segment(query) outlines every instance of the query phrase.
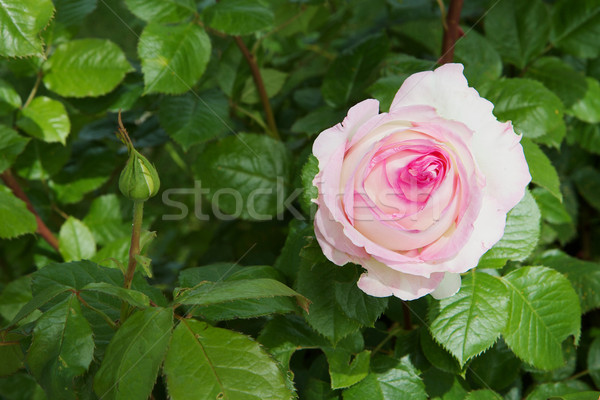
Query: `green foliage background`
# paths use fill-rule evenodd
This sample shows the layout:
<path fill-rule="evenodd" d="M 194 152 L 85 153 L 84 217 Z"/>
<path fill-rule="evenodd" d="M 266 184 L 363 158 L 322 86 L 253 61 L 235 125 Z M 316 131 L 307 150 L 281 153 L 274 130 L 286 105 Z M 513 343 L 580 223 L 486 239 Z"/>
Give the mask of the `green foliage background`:
<path fill-rule="evenodd" d="M 315 242 L 311 219 L 315 159 L 308 156 L 314 136 L 342 119 L 350 105 L 373 96 L 385 112 L 398 88 L 409 74 L 435 68 L 440 53 L 447 2 L 428 0 L 89 0 L 4 0 L 0 1 L 0 195 L 0 399 L 292 399 L 548 399 L 598 399 L 600 384 L 600 223 L 600 0 L 466 0 L 460 17 L 464 35 L 457 41 L 454 60 L 463 63 L 470 85 L 495 104 L 494 113 L 502 121 L 511 119 L 522 140 L 533 181 L 524 199 L 509 213 L 505 237 L 482 258 L 478 268 L 465 274 L 459 294 L 440 301 L 427 297 L 412 302 L 368 297 L 355 286 L 361 268 L 351 265 L 340 268 L 326 260 Z M 127 263 L 133 205 L 118 193 L 118 177 L 128 155 L 115 136 L 118 110 L 137 148 L 155 164 L 161 179 L 161 193 L 146 203 L 140 267 L 131 289 L 124 289 L 120 266 Z M 257 66 L 275 118 L 271 121 L 251 72 Z M 55 249 L 38 231 L 37 214 L 58 240 Z M 237 190 L 244 208 L 221 189 Z M 31 202 L 32 213 L 18 187 Z"/>

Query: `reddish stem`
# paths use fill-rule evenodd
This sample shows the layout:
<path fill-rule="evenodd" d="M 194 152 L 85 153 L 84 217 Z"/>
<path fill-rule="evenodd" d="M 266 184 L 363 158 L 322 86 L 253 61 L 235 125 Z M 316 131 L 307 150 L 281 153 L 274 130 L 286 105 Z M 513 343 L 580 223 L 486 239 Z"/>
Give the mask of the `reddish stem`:
<path fill-rule="evenodd" d="M 2 173 L 1 177 L 4 182 L 12 191 L 15 195 L 17 197 L 26 203 L 28 210 L 34 214 L 37 224 L 37 231 L 57 252 L 59 249 L 59 245 L 58 240 L 42 220 L 34 208 L 31 202 L 23 190 L 10 170 L 7 170 Z"/>
<path fill-rule="evenodd" d="M 444 33 L 442 47 L 442 54 L 438 62 L 440 65 L 452 62 L 454 55 L 454 49 L 457 41 L 463 34 L 462 30 L 459 25 L 461 12 L 464 0 L 451 0 L 451 1 L 446 19 L 446 23 L 444 29 Z"/>
<path fill-rule="evenodd" d="M 234 40 L 244 56 L 251 70 L 252 76 L 259 94 L 259 96 L 265 112 L 270 136 L 280 141 L 280 139 L 273 113 L 265 87 L 258 65 L 253 55 L 252 55 L 243 41 L 240 36 L 234 36 Z"/>

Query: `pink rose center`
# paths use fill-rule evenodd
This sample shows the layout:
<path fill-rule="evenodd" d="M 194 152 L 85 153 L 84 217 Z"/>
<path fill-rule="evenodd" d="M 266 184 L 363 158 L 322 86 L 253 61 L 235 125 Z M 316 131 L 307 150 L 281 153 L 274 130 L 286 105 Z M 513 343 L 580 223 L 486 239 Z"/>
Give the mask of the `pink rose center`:
<path fill-rule="evenodd" d="M 447 169 L 445 157 L 438 151 L 432 151 L 431 153 L 423 155 L 411 161 L 403 168 L 398 169 L 395 188 L 399 190 L 399 192 L 403 193 L 405 198 L 410 201 L 420 203 L 421 206 L 428 201 L 431 194 L 439 185 L 444 178 Z"/>

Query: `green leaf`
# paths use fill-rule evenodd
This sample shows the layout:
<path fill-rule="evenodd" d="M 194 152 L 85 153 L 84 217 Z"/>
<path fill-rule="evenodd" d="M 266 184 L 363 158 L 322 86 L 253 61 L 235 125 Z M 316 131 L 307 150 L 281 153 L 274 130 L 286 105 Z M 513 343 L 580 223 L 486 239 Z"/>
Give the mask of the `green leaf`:
<path fill-rule="evenodd" d="M 30 139 L 21 136 L 14 130 L 4 125 L 0 124 L 0 173 L 13 165 L 18 155 L 22 153 Z"/>
<path fill-rule="evenodd" d="M 565 204 L 547 190 L 543 188 L 536 188 L 531 191 L 540 209 L 541 214 L 545 220 L 553 224 L 572 224 L 572 218 L 566 209 Z"/>
<path fill-rule="evenodd" d="M 567 136 L 570 142 L 576 142 L 580 147 L 588 152 L 596 154 L 600 154 L 600 124 L 590 124 L 577 121 L 573 121 L 569 126 L 569 133 Z"/>
<path fill-rule="evenodd" d="M 464 381 L 460 376 L 444 372 L 436 368 L 430 368 L 421 374 L 428 395 L 430 400 L 464 400 L 467 394 L 467 390 Z"/>
<path fill-rule="evenodd" d="M 558 147 L 565 135 L 566 129 L 563 119 L 563 105 L 559 98 L 539 82 L 530 79 L 512 78 L 493 81 L 482 86 L 480 91 L 483 96 L 494 103 L 494 113 L 499 120 L 504 121 L 511 120 L 517 132 L 540 143 Z"/>
<path fill-rule="evenodd" d="M 0 293 L 0 316 L 7 321 L 11 321 L 23 307 L 27 303 L 32 300 L 31 283 L 31 278 L 28 274 L 24 276 L 20 277 L 5 285 Z"/>
<path fill-rule="evenodd" d="M 145 93 L 156 93 L 179 94 L 186 92 L 194 86 L 206 69 L 211 53 L 211 45 L 209 37 L 201 27 L 193 23 L 174 25 L 161 25 L 152 23 L 147 25 L 141 35 L 138 45 L 138 53 L 141 60 L 144 77 Z"/>
<path fill-rule="evenodd" d="M 581 309 L 578 298 L 569 281 L 561 274 L 551 269 L 544 267 L 524 267 L 510 273 L 503 278 L 509 289 L 510 294 L 509 319 L 503 334 L 506 342 L 517 356 L 538 369 L 551 370 L 562 366 L 564 362 L 561 343 L 572 334 L 577 342 L 580 332 Z"/>
<path fill-rule="evenodd" d="M 354 356 L 342 350 L 336 348 L 326 353 L 329 365 L 330 365 L 331 387 L 335 389 L 345 388 L 353 385 L 361 381 L 368 375 L 370 362 L 371 351 L 365 350 L 359 353 Z"/>
<path fill-rule="evenodd" d="M 21 107 L 22 103 L 21 99 L 19 95 L 16 91 L 9 83 L 5 81 L 0 79 L 0 115 L 8 114 L 17 109 Z"/>
<path fill-rule="evenodd" d="M 560 59 L 555 57 L 544 57 L 538 59 L 529 66 L 524 77 L 537 80 L 541 82 L 559 97 L 567 108 L 584 98 L 588 89 L 588 84 L 585 77 L 582 73 L 576 71 L 571 66 Z"/>
<path fill-rule="evenodd" d="M 491 248 L 480 260 L 478 267 L 483 268 L 500 268 L 509 260 L 521 261 L 526 259 L 531 253 L 536 246 L 540 235 L 540 221 L 541 215 L 538 207 L 532 195 L 527 190 L 525 195 L 521 201 L 508 213 L 506 225 L 502 239 Z"/>
<path fill-rule="evenodd" d="M 357 331 L 337 343 L 335 347 L 327 346 L 323 347 L 329 366 L 329 372 L 331 380 L 331 389 L 339 389 L 349 387 L 359 382 L 367 376 L 369 372 L 370 366 L 371 351 L 364 349 L 364 340 L 362 334 Z"/>
<path fill-rule="evenodd" d="M 35 98 L 27 107 L 22 109 L 21 116 L 17 121 L 17 126 L 30 135 L 40 139 L 46 142 L 59 142 L 64 145 L 71 129 L 70 121 L 64 106 L 61 102 L 45 97 L 41 96 Z"/>
<path fill-rule="evenodd" d="M 574 173 L 573 177 L 579 192 L 588 203 L 597 210 L 600 210 L 600 171 L 597 170 L 590 166 L 586 166 L 579 169 Z"/>
<path fill-rule="evenodd" d="M 59 250 L 65 261 L 77 261 L 93 257 L 96 252 L 96 244 L 93 235 L 87 226 L 79 220 L 73 217 L 69 217 L 65 223 L 61 227 L 59 234 Z"/>
<path fill-rule="evenodd" d="M 205 23 L 212 28 L 231 35 L 247 35 L 259 31 L 272 29 L 274 21 L 274 16 L 273 12 L 265 1 L 261 0 L 223 0 L 204 9 L 203 16 Z"/>
<path fill-rule="evenodd" d="M 70 289 L 69 287 L 62 285 L 57 285 L 55 284 L 40 291 L 28 302 L 18 311 L 8 326 L 13 326 L 29 315 L 30 315 L 39 308 L 43 306 L 54 299 L 54 298 Z"/>
<path fill-rule="evenodd" d="M 11 400 L 45 400 L 47 399 L 41 387 L 36 382 L 34 377 L 24 371 L 22 372 L 18 372 L 8 377 L 0 379 L 0 394 Z"/>
<path fill-rule="evenodd" d="M 97 6 L 97 0 L 53 0 L 56 8 L 56 21 L 68 27 L 74 26 L 83 22 L 84 18 L 95 10 Z"/>
<path fill-rule="evenodd" d="M 290 128 L 293 133 L 305 133 L 311 136 L 313 136 L 326 129 L 333 126 L 345 117 L 346 112 L 337 111 L 327 106 L 323 106 L 296 120 Z M 378 97 L 379 90 L 378 81 L 369 88 L 370 92 L 368 93 L 374 93 L 373 97 Z M 388 108 L 393 98 L 393 94 L 389 101 L 387 109 Z M 389 89 L 386 85 L 384 89 Z M 394 90 L 395 95 L 396 90 Z"/>
<path fill-rule="evenodd" d="M 540 384 L 533 389 L 526 398 L 526 400 L 569 400 L 567 399 L 575 400 L 584 400 L 566 396 L 572 395 L 576 396 L 591 389 L 588 384 L 578 380 L 568 380 L 563 382 L 552 382 Z M 598 395 L 597 392 L 594 400 L 597 400 Z M 587 396 L 585 398 L 590 399 Z"/>
<path fill-rule="evenodd" d="M 301 205 L 304 212 L 312 217 L 316 211 L 316 204 L 311 201 L 319 196 L 317 187 L 313 185 L 313 181 L 316 175 L 319 171 L 318 164 L 318 159 L 312 154 L 310 154 L 301 171 L 301 179 L 303 187 L 303 190 L 301 198 Z"/>
<path fill-rule="evenodd" d="M 582 121 L 595 124 L 600 122 L 600 83 L 597 79 L 586 77 L 587 89 L 583 98 L 574 103 L 570 109 L 567 112 Z"/>
<path fill-rule="evenodd" d="M 573 288 L 579 296 L 582 312 L 584 313 L 596 308 L 600 308 L 600 266 L 597 262 L 584 261 L 568 255 L 559 250 L 546 251 L 539 259 L 539 263 L 552 268 L 563 274 L 570 281 Z"/>
<path fill-rule="evenodd" d="M 520 374 L 522 362 L 517 358 L 502 339 L 499 339 L 494 346 L 472 360 L 469 364 L 467 371 L 467 381 L 474 387 L 490 388 L 498 391 L 502 391 L 513 384 Z"/>
<path fill-rule="evenodd" d="M 63 166 L 68 162 L 71 152 L 70 147 L 57 143 L 48 143 L 37 140 L 31 140 L 23 152 L 17 159 L 14 168 L 18 175 L 28 180 L 46 180 L 60 171 Z"/>
<path fill-rule="evenodd" d="M 94 199 L 91 205 L 88 213 L 82 221 L 91 231 L 97 244 L 101 245 L 105 245 L 113 241 L 126 237 L 130 237 L 131 233 L 131 225 L 125 222 L 121 213 L 121 206 L 118 197 L 114 194 L 107 194 Z"/>
<path fill-rule="evenodd" d="M 372 359 L 372 371 L 365 379 L 343 392 L 343 400 L 389 400 L 402 399 L 423 400 L 428 398 L 425 387 L 416 370 L 407 357 L 400 360 L 380 356 Z"/>
<path fill-rule="evenodd" d="M 535 381 L 543 382 L 550 381 L 558 381 L 567 379 L 573 375 L 577 367 L 577 354 L 578 350 L 572 341 L 566 340 L 562 345 L 562 351 L 565 362 L 562 367 L 549 371 L 542 371 L 528 365 L 523 365 L 523 370 L 530 373 Z"/>
<path fill-rule="evenodd" d="M 268 98 L 272 98 L 280 92 L 288 76 L 288 74 L 284 72 L 269 68 L 261 68 L 260 72 Z M 241 101 L 248 104 L 257 104 L 260 100 L 259 95 L 253 77 L 248 77 L 242 90 L 241 97 Z"/>
<path fill-rule="evenodd" d="M 208 90 L 195 95 L 190 93 L 179 97 L 164 97 L 160 104 L 159 113 L 160 122 L 171 138 L 181 145 L 186 152 L 190 147 L 217 137 L 231 129 L 229 126 L 230 122 L 228 114 L 229 106 L 227 98 L 219 90 Z"/>
<path fill-rule="evenodd" d="M 367 87 L 369 80 L 385 57 L 388 50 L 388 41 L 385 36 L 378 35 L 369 38 L 352 48 L 339 55 L 331 65 L 328 70 L 324 78 L 322 88 L 322 94 L 325 102 L 333 107 L 344 107 L 349 101 L 363 96 L 362 91 Z"/>
<path fill-rule="evenodd" d="M 283 296 L 291 296 L 296 297 L 298 303 L 303 309 L 308 310 L 309 303 L 307 299 L 282 283 L 272 279 L 251 279 L 247 280 L 239 280 L 219 282 L 203 282 L 193 288 L 180 290 L 173 301 L 179 304 L 186 304 L 203 306 L 217 304 L 237 300 L 256 299 Z"/>
<path fill-rule="evenodd" d="M 125 0 L 125 3 L 131 12 L 141 19 L 149 22 L 168 23 L 179 22 L 192 16 L 196 11 L 196 6 L 194 0 Z"/>
<path fill-rule="evenodd" d="M 314 229 L 312 224 L 308 224 L 304 221 L 297 219 L 293 219 L 289 225 L 289 229 L 284 246 L 274 265 L 274 267 L 286 277 L 287 282 L 295 282 L 301 261 L 301 258 L 298 256 L 306 245 L 308 241 L 312 239 L 314 234 Z"/>
<path fill-rule="evenodd" d="M 427 361 L 437 369 L 455 375 L 461 374 L 463 372 L 458 360 L 453 355 L 434 340 L 429 330 L 423 328 L 419 330 L 419 342 L 421 351 Z"/>
<path fill-rule="evenodd" d="M 486 82 L 499 78 L 502 72 L 502 61 L 497 51 L 495 50 L 490 41 L 476 31 L 468 29 L 468 27 L 462 27 L 466 33 L 461 39 L 456 42 L 454 58 L 456 62 L 464 63 L 464 74 L 468 80 L 469 86 L 476 87 Z M 428 67 L 414 72 L 419 72 L 423 70 L 427 70 L 432 68 L 431 63 Z"/>
<path fill-rule="evenodd" d="M 224 329 L 213 327 L 204 322 L 189 319 L 181 321 L 175 330 L 166 358 L 164 367 L 169 395 L 174 400 L 190 398 L 190 393 L 199 398 L 282 400 L 295 398 L 286 375 L 270 357 L 255 341 L 244 335 Z"/>
<path fill-rule="evenodd" d="M 94 351 L 94 342 L 90 325 L 81 313 L 81 309 L 76 295 L 73 294 L 43 314 L 39 319 L 33 332 L 33 339 L 27 354 L 26 361 L 31 371 L 46 392 L 49 398 L 72 399 L 76 398 L 73 388 L 73 378 L 83 374 L 88 368 L 92 360 Z"/>
<path fill-rule="evenodd" d="M 560 0 L 555 3 L 553 7 L 552 21 L 553 28 L 551 40 L 557 47 L 578 57 L 589 58 L 597 57 L 600 53 L 600 49 L 597 45 L 597 38 L 600 33 L 600 4 L 594 0 L 583 0 L 575 2 L 567 0 Z"/>
<path fill-rule="evenodd" d="M 593 391 L 589 390 L 589 391 L 569 393 L 557 397 L 558 400 L 597 400 L 600 396 L 600 392 L 598 391 Z"/>
<path fill-rule="evenodd" d="M 19 342 L 23 337 L 22 335 L 12 333 L 8 333 L 3 331 L 0 334 L 0 343 L 3 343 L 0 347 L 0 357 L 3 361 L 0 365 L 0 377 L 2 377 L 13 374 L 23 366 L 24 355 Z M 11 342 L 16 342 L 13 344 L 8 344 Z"/>
<path fill-rule="evenodd" d="M 84 149 L 80 149 L 78 153 L 74 154 L 69 163 L 56 174 L 52 178 L 48 185 L 55 193 L 55 200 L 63 204 L 69 204 L 81 201 L 84 195 L 92 191 L 97 189 L 108 180 L 113 172 L 118 161 L 114 152 L 102 147 L 93 147 L 91 146 Z"/>
<path fill-rule="evenodd" d="M 241 318 L 252 318 L 275 313 L 285 313 L 298 311 L 298 305 L 295 298 L 287 296 L 278 296 L 274 297 L 263 297 L 235 300 L 204 306 L 195 306 L 188 311 L 194 315 L 198 315 L 211 321 L 220 321 Z M 241 267 L 234 264 L 218 263 L 211 265 L 183 270 L 179 277 L 180 284 L 185 287 L 193 287 L 202 282 L 210 281 L 214 282 L 259 279 L 279 280 L 281 277 L 278 271 L 269 266 L 251 266 Z M 300 299 L 303 303 L 306 299 Z"/>
<path fill-rule="evenodd" d="M 104 293 L 118 298 L 126 302 L 135 307 L 142 308 L 147 308 L 149 305 L 149 298 L 145 294 L 135 290 L 125 288 L 104 282 L 96 282 L 85 285 L 80 291 L 88 291 Z"/>
<path fill-rule="evenodd" d="M 594 382 L 596 386 L 600 386 L 600 337 L 596 337 L 592 342 L 589 348 L 587 356 L 587 365 L 590 375 Z"/>
<path fill-rule="evenodd" d="M 521 142 L 530 172 L 532 176 L 532 181 L 538 185 L 544 187 L 558 199 L 562 202 L 562 194 L 560 190 L 560 181 L 556 170 L 549 159 L 539 146 L 526 138 L 522 138 Z"/>
<path fill-rule="evenodd" d="M 383 110 L 388 110 L 398 90 L 406 78 L 415 73 L 432 69 L 436 64 L 427 60 L 422 60 L 406 54 L 395 54 L 390 52 L 386 57 L 383 64 L 382 71 L 383 76 L 373 83 L 367 90 L 370 95 L 380 101 L 380 108 Z M 322 127 L 318 132 L 333 125 L 341 120 L 345 116 L 341 116 L 327 125 Z M 467 53 L 470 48 L 470 43 L 463 51 Z"/>
<path fill-rule="evenodd" d="M 44 84 L 48 89 L 65 97 L 97 97 L 108 93 L 115 89 L 132 68 L 121 49 L 113 42 L 103 39 L 80 39 L 67 42 L 58 46 L 50 58 L 44 65 Z"/>
<path fill-rule="evenodd" d="M 322 380 L 316 379 L 313 377 L 309 377 L 304 390 L 304 395 L 306 400 L 339 400 L 339 396 L 338 392 L 331 389 L 330 383 Z"/>
<path fill-rule="evenodd" d="M 518 0 L 509 0 L 500 2 L 489 9 L 485 17 L 484 25 L 487 39 L 492 42 L 504 60 L 522 69 L 536 56 L 542 53 L 548 41 L 550 32 L 550 17 L 544 3 L 540 0 L 533 0 L 526 2 Z"/>
<path fill-rule="evenodd" d="M 283 213 L 287 190 L 286 184 L 290 171 L 290 157 L 289 152 L 283 144 L 265 135 L 249 134 L 237 134 L 208 145 L 194 166 L 196 175 L 202 182 L 203 190 L 207 190 L 209 198 L 213 204 L 213 212 L 219 217 L 225 219 L 232 219 L 238 217 L 249 220 L 268 220 L 275 216 Z"/>
<path fill-rule="evenodd" d="M 470 392 L 468 394 L 465 400 L 503 400 L 503 397 L 499 394 L 489 389 L 481 389 L 483 390 L 478 390 Z"/>
<path fill-rule="evenodd" d="M 182 271 L 179 275 L 178 281 L 180 286 L 186 288 L 191 288 L 205 281 L 218 282 L 225 280 L 233 274 L 240 271 L 246 267 L 241 266 L 236 263 L 215 263 L 199 267 L 189 268 Z"/>
<path fill-rule="evenodd" d="M 41 38 L 40 31 L 46 27 L 50 21 L 54 11 L 54 7 L 51 0 L 3 0 L 0 9 L 0 23 L 3 39 L 0 44 L 0 55 L 11 57 L 20 57 L 34 55 L 39 56 L 43 56 L 44 52 L 44 44 Z"/>
<path fill-rule="evenodd" d="M 62 286 L 67 286 L 80 291 L 88 284 L 96 282 L 105 282 L 118 286 L 123 284 L 123 274 L 118 269 L 114 269 L 103 267 L 93 262 L 87 261 L 76 261 L 78 262 L 60 263 L 54 263 L 46 266 L 40 270 L 34 273 L 33 278 L 32 289 L 35 296 L 45 288 L 57 285 Z M 166 305 L 166 300 L 159 289 L 153 287 L 148 284 L 145 279 L 136 274 L 132 284 L 132 289 L 143 292 L 156 304 L 160 306 Z M 101 298 L 115 300 L 108 296 L 89 292 L 81 294 L 86 301 Z M 120 302 L 116 301 L 114 303 L 120 306 Z"/>
<path fill-rule="evenodd" d="M 118 399 L 137 400 L 144 400 L 148 398 L 154 386 L 160 365 L 165 355 L 171 337 L 173 320 L 173 309 L 154 307 L 145 310 L 136 312 L 127 319 L 115 334 L 108 347 L 100 368 L 97 373 L 94 380 L 94 390 L 99 397 L 108 400 Z"/>
<path fill-rule="evenodd" d="M 493 345 L 506 325 L 507 320 L 508 292 L 506 287 L 500 280 L 487 274 L 472 271 L 463 279 L 460 290 L 457 294 L 440 301 L 440 309 L 429 328 L 435 339 L 457 358 L 462 366 L 472 357 L 484 351 Z"/>
<path fill-rule="evenodd" d="M 15 196 L 11 191 L 0 184 L 0 222 L 0 238 L 5 239 L 11 239 L 29 233 L 34 233 L 37 228 L 37 223 L 35 217 L 27 208 L 26 204 Z"/>
<path fill-rule="evenodd" d="M 305 296 L 312 302 L 309 314 L 304 316 L 311 327 L 335 344 L 348 335 L 363 326 L 371 326 L 387 306 L 387 298 L 376 298 L 367 295 L 358 288 L 356 284 L 360 273 L 357 267 L 350 265 L 342 267 L 337 266 L 325 259 L 319 247 L 314 244 L 305 247 L 301 254 L 302 258 L 297 283 L 297 291 Z"/>
<path fill-rule="evenodd" d="M 307 325 L 306 321 L 296 316 L 279 316 L 272 319 L 264 326 L 258 339 L 258 341 L 268 348 L 271 355 L 281 363 L 284 368 L 289 368 L 289 363 L 292 356 L 295 351 L 305 349 L 319 348 L 331 347 L 330 343 L 323 337 L 318 334 Z"/>

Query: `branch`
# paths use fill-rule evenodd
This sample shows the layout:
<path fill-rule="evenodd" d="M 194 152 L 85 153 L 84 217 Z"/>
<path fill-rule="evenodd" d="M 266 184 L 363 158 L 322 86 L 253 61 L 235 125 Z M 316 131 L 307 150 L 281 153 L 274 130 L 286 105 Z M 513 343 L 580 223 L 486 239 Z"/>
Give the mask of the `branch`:
<path fill-rule="evenodd" d="M 266 115 L 267 123 L 269 128 L 268 133 L 275 139 L 280 140 L 279 134 L 275 122 L 274 116 L 271 108 L 262 77 L 255 59 L 239 36 L 234 36 L 234 40 L 246 59 L 247 63 L 249 64 L 254 81 Z"/>
<path fill-rule="evenodd" d="M 36 80 L 34 85 L 27 99 L 22 108 L 27 108 L 28 106 L 34 98 L 36 94 L 43 77 L 43 75 L 42 70 L 38 71 Z"/>
<path fill-rule="evenodd" d="M 7 170 L 1 174 L 1 177 L 4 182 L 12 191 L 15 195 L 17 197 L 26 203 L 28 210 L 34 214 L 37 224 L 37 231 L 57 252 L 59 249 L 59 245 L 58 240 L 41 219 L 39 215 L 34 208 L 31 202 L 13 175 L 10 170 Z"/>
<path fill-rule="evenodd" d="M 460 19 L 460 15 L 464 0 L 451 0 L 446 19 L 446 23 L 444 27 L 444 33 L 442 47 L 442 54 L 438 62 L 440 65 L 452 62 L 454 54 L 454 50 L 457 40 L 464 34 L 459 25 Z"/>

